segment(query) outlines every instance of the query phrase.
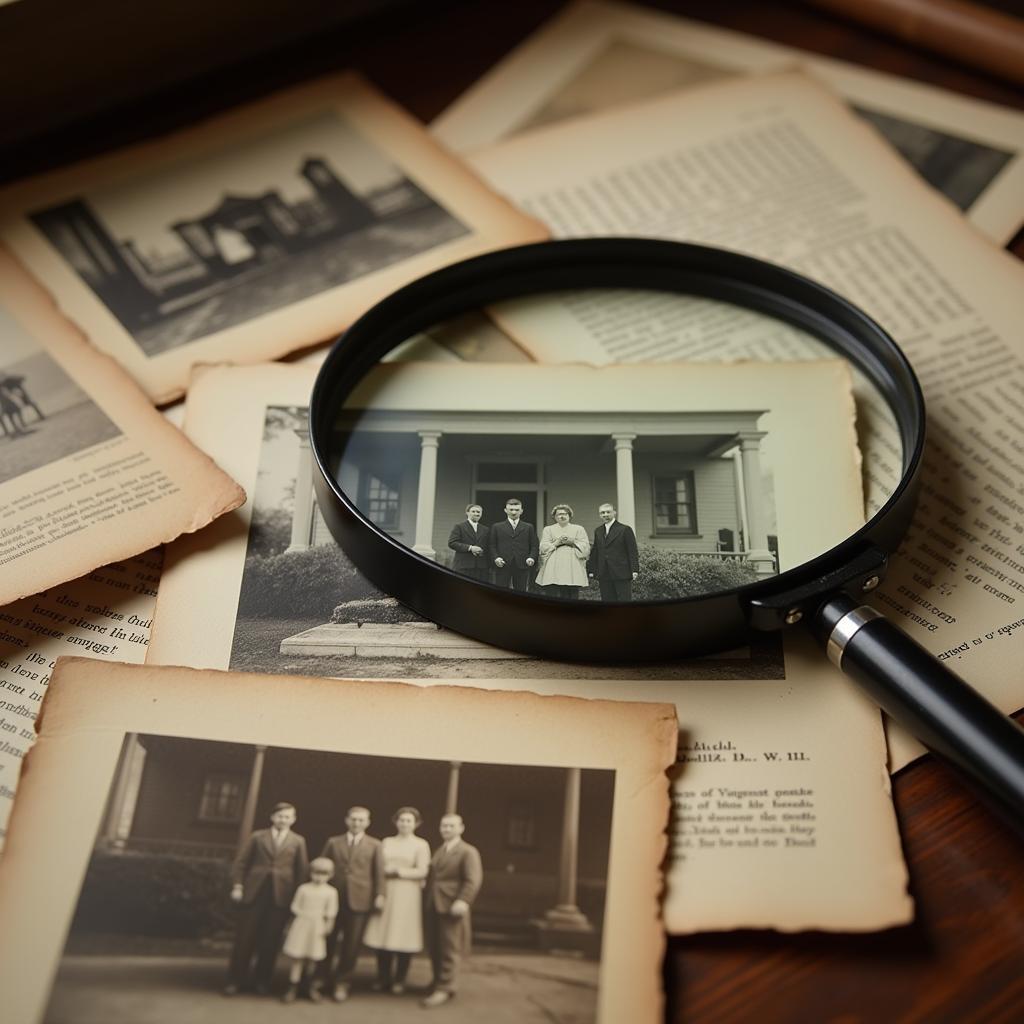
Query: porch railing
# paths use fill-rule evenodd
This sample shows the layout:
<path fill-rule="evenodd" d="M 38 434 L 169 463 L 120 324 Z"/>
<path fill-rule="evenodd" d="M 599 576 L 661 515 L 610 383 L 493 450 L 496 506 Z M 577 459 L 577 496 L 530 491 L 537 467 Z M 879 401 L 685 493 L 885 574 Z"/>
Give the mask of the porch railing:
<path fill-rule="evenodd" d="M 236 845 L 232 843 L 222 843 L 169 839 L 131 837 L 125 840 L 106 844 L 106 849 L 111 852 L 159 854 L 199 860 L 231 860 L 236 854 Z"/>

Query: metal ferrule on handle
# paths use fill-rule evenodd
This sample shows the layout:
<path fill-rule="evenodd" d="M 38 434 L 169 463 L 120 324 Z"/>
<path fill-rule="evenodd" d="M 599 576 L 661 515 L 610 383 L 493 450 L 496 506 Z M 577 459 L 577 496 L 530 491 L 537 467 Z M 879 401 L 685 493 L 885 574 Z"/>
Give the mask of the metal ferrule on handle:
<path fill-rule="evenodd" d="M 1001 712 L 880 613 L 843 595 L 830 600 L 819 612 L 817 626 L 831 661 L 862 686 L 892 718 L 976 785 L 988 802 L 1014 829 L 1024 835 L 1024 729 Z"/>

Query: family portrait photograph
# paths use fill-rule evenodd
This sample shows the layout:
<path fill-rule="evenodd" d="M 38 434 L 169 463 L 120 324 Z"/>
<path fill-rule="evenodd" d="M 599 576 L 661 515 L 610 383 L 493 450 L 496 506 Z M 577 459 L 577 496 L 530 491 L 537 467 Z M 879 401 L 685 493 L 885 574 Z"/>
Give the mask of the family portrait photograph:
<path fill-rule="evenodd" d="M 121 431 L 89 397 L 7 311 L 0 305 L 0 484 L 120 435 Z"/>
<path fill-rule="evenodd" d="M 615 772 L 610 770 L 436 761 L 130 733 L 124 740 L 46 1014 L 48 1024 L 263 1021 L 356 1019 L 362 1022 L 420 1020 L 431 1009 L 441 1021 L 589 1022 L 596 1014 Z"/>
<path fill-rule="evenodd" d="M 595 435 L 593 458 L 578 458 L 580 437 L 489 433 L 515 421 L 510 414 L 486 424 L 474 420 L 474 434 L 450 432 L 458 417 L 416 413 L 422 429 L 410 430 L 399 420 L 373 420 L 387 429 L 356 432 L 342 462 L 341 476 L 371 521 L 427 556 L 480 582 L 568 600 L 619 601 L 678 595 L 683 588 L 721 589 L 777 572 L 770 479 L 753 457 L 734 446 L 708 457 L 696 449 L 712 443 L 703 434 L 695 445 L 658 438 L 650 451 L 626 436 Z M 266 413 L 229 667 L 243 671 L 312 673 L 360 678 L 587 678 L 593 667 L 546 661 L 496 649 L 434 625 L 379 590 L 357 570 L 329 533 L 310 484 L 312 463 L 305 407 L 269 406 Z M 783 678 L 784 666 L 779 638 L 765 633 L 744 649 L 714 657 L 630 666 L 602 666 L 607 678 Z M 744 471 L 751 490 L 758 485 L 760 520 L 744 504 Z M 743 425 L 738 420 L 723 427 L 722 445 Z M 751 524 L 763 531 L 758 549 L 752 548 Z M 424 483 L 423 462 L 436 476 L 432 489 Z M 432 508 L 421 500 L 421 486 L 435 495 Z"/>

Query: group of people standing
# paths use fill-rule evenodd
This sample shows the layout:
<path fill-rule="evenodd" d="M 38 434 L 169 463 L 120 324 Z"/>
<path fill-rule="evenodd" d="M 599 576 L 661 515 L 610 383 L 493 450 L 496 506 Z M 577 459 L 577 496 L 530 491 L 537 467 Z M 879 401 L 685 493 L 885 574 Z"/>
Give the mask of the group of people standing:
<path fill-rule="evenodd" d="M 505 519 L 488 526 L 481 523 L 483 507 L 474 503 L 466 506 L 466 519 L 453 527 L 447 545 L 455 552 L 451 568 L 465 575 L 507 589 L 525 592 L 537 585 L 544 596 L 578 599 L 581 589 L 596 581 L 600 585 L 601 600 L 628 601 L 632 599 L 632 586 L 639 574 L 639 555 L 635 534 L 631 527 L 618 521 L 615 507 L 610 503 L 602 503 L 597 510 L 601 521 L 590 537 L 584 527 L 572 522 L 574 512 L 568 504 L 556 504 L 551 511 L 552 523 L 545 526 L 538 537 L 534 524 L 522 520 L 523 504 L 521 499 L 513 497 L 504 502 Z"/>
<path fill-rule="evenodd" d="M 256 830 L 242 847 L 232 866 L 232 899 L 238 906 L 238 921 L 225 995 L 234 995 L 252 985 L 257 993 L 267 994 L 280 952 L 290 960 L 289 983 L 282 1000 L 291 1004 L 301 994 L 318 1003 L 326 995 L 340 1003 L 348 1000 L 359 957 L 364 945 L 377 953 L 377 990 L 402 995 L 413 954 L 429 948 L 433 977 L 431 990 L 420 1003 L 427 1008 L 441 1007 L 455 996 L 460 962 L 469 953 L 471 908 L 483 881 L 479 851 L 463 839 L 464 824 L 459 814 L 446 814 L 440 821 L 441 844 L 432 855 L 427 841 L 415 834 L 423 819 L 416 807 L 400 807 L 393 816 L 396 833 L 381 840 L 368 834 L 371 812 L 363 806 L 350 807 L 345 817 L 346 831 L 328 839 L 320 856 L 309 862 L 304 838 L 292 830 L 298 814 L 291 803 L 278 803 L 271 814 L 271 828 Z"/>
<path fill-rule="evenodd" d="M 44 414 L 29 394 L 25 386 L 25 378 L 21 376 L 8 375 L 0 377 L 0 427 L 4 437 L 16 438 L 29 433 L 24 417 L 24 410 L 32 408 L 37 422 L 45 419 Z"/>

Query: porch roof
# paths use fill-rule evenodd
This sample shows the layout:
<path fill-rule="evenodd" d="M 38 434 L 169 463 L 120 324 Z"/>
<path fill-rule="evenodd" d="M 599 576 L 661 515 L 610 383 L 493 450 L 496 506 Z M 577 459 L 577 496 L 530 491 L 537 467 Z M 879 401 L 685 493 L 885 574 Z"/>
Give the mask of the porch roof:
<path fill-rule="evenodd" d="M 527 413 L 517 410 L 493 411 L 463 411 L 371 410 L 345 410 L 338 416 L 337 429 L 339 433 L 367 432 L 382 433 L 497 434 L 530 436 L 571 435 L 672 437 L 701 435 L 714 438 L 734 437 L 739 434 L 760 434 L 757 421 L 768 410 L 751 410 L 720 412 L 585 412 L 533 411 Z"/>

